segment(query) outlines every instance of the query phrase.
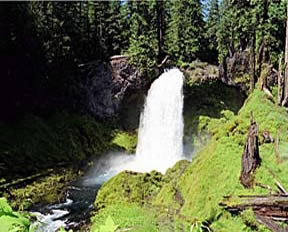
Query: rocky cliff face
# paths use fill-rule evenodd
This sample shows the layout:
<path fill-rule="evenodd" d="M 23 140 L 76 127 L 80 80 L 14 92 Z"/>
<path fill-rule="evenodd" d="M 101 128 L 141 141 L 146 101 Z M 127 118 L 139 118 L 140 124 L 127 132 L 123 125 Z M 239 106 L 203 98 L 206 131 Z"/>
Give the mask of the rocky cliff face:
<path fill-rule="evenodd" d="M 76 104 L 82 113 L 83 112 L 88 113 L 100 119 L 110 118 L 118 114 L 120 108 L 125 95 L 129 92 L 143 89 L 147 84 L 146 78 L 141 77 L 140 72 L 129 64 L 128 57 L 122 56 L 116 56 L 111 58 L 110 63 L 105 63 L 98 61 L 94 61 L 80 66 L 80 77 L 78 81 L 77 88 L 75 92 L 78 97 Z"/>
<path fill-rule="evenodd" d="M 244 93 L 248 94 L 250 85 L 250 68 L 251 70 L 250 61 L 250 57 L 249 50 L 244 50 L 246 51 L 237 52 L 231 57 L 227 57 L 225 61 L 219 65 L 219 79 L 224 83 L 231 86 L 239 87 Z M 268 86 L 275 86 L 277 83 L 277 74 L 268 70 L 268 66 L 269 60 L 265 57 L 264 63 L 260 66 L 256 64 L 256 74 L 260 79 L 263 71 L 268 73 L 267 77 L 267 82 Z"/>
<path fill-rule="evenodd" d="M 249 73 L 250 68 L 249 61 L 249 51 L 247 50 L 242 52 L 237 52 L 232 56 L 234 57 L 227 57 L 225 61 L 221 64 L 219 66 L 219 76 L 222 82 L 223 82 L 228 85 L 233 86 L 239 87 L 242 91 L 247 93 L 249 89 L 249 78 L 250 80 Z"/>

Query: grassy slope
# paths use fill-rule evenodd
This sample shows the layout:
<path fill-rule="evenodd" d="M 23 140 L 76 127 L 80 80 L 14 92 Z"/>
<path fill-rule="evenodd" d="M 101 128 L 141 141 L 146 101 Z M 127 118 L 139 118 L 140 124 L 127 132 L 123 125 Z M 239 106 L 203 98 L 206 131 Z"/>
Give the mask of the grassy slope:
<path fill-rule="evenodd" d="M 274 144 L 261 144 L 260 153 L 263 161 L 261 166 L 256 173 L 256 182 L 270 186 L 275 189 L 273 177 L 271 171 L 284 186 L 288 189 L 288 180 L 284 178 L 288 172 L 288 166 L 284 158 L 288 143 L 288 138 L 287 134 L 288 124 L 287 114 L 284 109 L 276 106 L 268 100 L 263 92 L 255 90 L 253 94 L 248 98 L 238 115 L 234 116 L 233 111 L 221 111 L 222 118 L 214 119 L 206 115 L 199 117 L 199 123 L 214 135 L 205 148 L 201 150 L 188 168 L 181 170 L 181 165 L 177 164 L 174 168 L 176 175 L 169 179 L 169 173 L 162 177 L 162 182 L 160 191 L 152 196 L 142 208 L 141 214 L 144 221 L 146 216 L 156 214 L 157 225 L 152 223 L 154 230 L 159 231 L 190 231 L 191 226 L 207 225 L 214 231 L 269 231 L 262 226 L 257 225 L 252 212 L 248 211 L 238 216 L 232 216 L 218 205 L 224 195 L 251 194 L 267 194 L 268 190 L 257 187 L 248 191 L 240 185 L 239 179 L 241 168 L 241 158 L 248 132 L 250 111 L 253 111 L 254 117 L 259 126 L 259 134 L 268 129 L 275 139 L 278 129 L 280 136 L 280 156 L 283 162 L 278 164 L 275 157 Z M 113 218 L 120 226 L 125 217 L 133 216 L 133 203 L 123 198 L 121 189 L 127 180 L 115 179 L 116 177 L 104 185 L 99 194 L 103 193 L 102 199 L 114 199 L 106 202 L 107 207 L 100 211 L 94 218 L 94 227 L 100 224 L 98 218 L 103 218 L 113 212 Z M 125 208 L 121 211 L 117 196 L 126 202 Z M 112 186 L 113 185 L 114 192 L 108 191 Z M 122 228 L 129 228 L 129 223 Z"/>
<path fill-rule="evenodd" d="M 253 94 L 249 97 L 237 116 L 233 117 L 225 123 L 215 126 L 216 121 L 211 121 L 209 125 L 214 134 L 211 142 L 195 159 L 192 164 L 178 182 L 177 186 L 180 190 L 185 201 L 180 213 L 189 217 L 196 217 L 202 220 L 212 219 L 216 215 L 221 213 L 221 209 L 218 205 L 224 195 L 235 194 L 247 194 L 268 193 L 267 190 L 256 187 L 251 190 L 246 190 L 239 184 L 239 179 L 241 168 L 241 157 L 243 150 L 249 125 L 249 115 L 252 110 L 255 119 L 259 126 L 259 134 L 265 130 L 269 130 L 275 139 L 279 128 L 281 138 L 280 153 L 283 157 L 288 138 L 287 136 L 288 122 L 287 115 L 284 109 L 276 106 L 268 100 L 262 92 L 255 90 Z M 288 171 L 288 167 L 286 161 L 278 165 L 275 158 L 274 144 L 264 144 L 260 146 L 260 154 L 263 160 L 261 167 L 257 170 L 256 181 L 270 186 L 275 188 L 273 178 L 269 171 L 270 168 L 284 186 L 288 187 L 288 180 L 284 178 Z M 212 228 L 221 231 L 242 231 L 245 226 L 236 218 L 231 218 L 230 215 L 225 214 L 220 219 L 212 223 Z M 231 223 L 227 223 L 227 218 L 231 219 Z"/>

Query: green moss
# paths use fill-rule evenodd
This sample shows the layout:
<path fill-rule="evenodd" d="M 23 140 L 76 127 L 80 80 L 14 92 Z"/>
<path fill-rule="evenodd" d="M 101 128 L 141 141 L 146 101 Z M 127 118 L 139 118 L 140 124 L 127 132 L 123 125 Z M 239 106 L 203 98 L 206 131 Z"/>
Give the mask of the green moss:
<path fill-rule="evenodd" d="M 247 225 L 252 228 L 258 231 L 270 231 L 266 229 L 257 222 L 255 215 L 252 209 L 250 209 L 243 211 L 241 214 L 241 216 L 246 225 Z"/>
<path fill-rule="evenodd" d="M 130 133 L 124 131 L 120 131 L 118 130 L 114 132 L 112 143 L 113 144 L 119 147 L 124 149 L 129 153 L 134 153 L 136 149 L 137 141 L 137 133 L 134 132 Z"/>
<path fill-rule="evenodd" d="M 257 187 L 253 189 L 249 190 L 244 189 L 240 183 L 239 179 L 241 168 L 241 156 L 243 151 L 249 125 L 249 120 L 250 112 L 252 111 L 255 119 L 259 126 L 260 135 L 263 130 L 269 130 L 275 139 L 277 130 L 280 130 L 281 143 L 287 144 L 288 139 L 285 133 L 288 128 L 288 120 L 285 110 L 274 105 L 266 98 L 263 92 L 255 90 L 253 94 L 249 97 L 237 116 L 232 116 L 230 120 L 223 124 L 219 125 L 212 140 L 206 148 L 199 153 L 177 183 L 176 188 L 180 191 L 185 202 L 179 213 L 189 217 L 198 217 L 201 221 L 209 218 L 211 211 L 221 212 L 222 210 L 218 205 L 224 195 L 253 194 L 267 194 L 268 190 Z M 271 174 L 271 170 L 287 189 L 288 182 L 284 174 L 288 172 L 288 167 L 286 162 L 277 165 L 274 152 L 274 144 L 265 144 L 260 146 L 260 154 L 263 161 L 261 166 L 256 173 L 256 181 L 266 185 L 274 187 L 274 178 Z M 226 226 L 231 231 L 243 231 L 238 229 L 241 228 L 244 232 L 245 223 L 239 219 L 235 219 L 239 223 L 232 223 L 230 228 Z M 163 196 L 158 195 L 157 198 L 169 198 L 169 192 L 159 191 Z M 220 228 L 219 224 L 214 227 Z M 283 157 L 282 152 L 279 156 Z M 235 226 L 239 224 L 240 228 Z"/>
<path fill-rule="evenodd" d="M 184 200 L 179 189 L 176 188 L 177 181 L 183 174 L 187 168 L 189 166 L 190 162 L 186 160 L 182 160 L 178 162 L 173 166 L 174 167 L 168 169 L 166 173 L 162 179 L 163 181 L 162 187 L 159 193 L 153 198 L 152 205 L 158 207 L 162 207 L 164 206 L 170 210 L 174 210 L 175 211 L 180 210 L 184 202 Z"/>
<path fill-rule="evenodd" d="M 219 123 L 223 124 L 239 111 L 244 101 L 244 97 L 236 88 L 228 86 L 218 81 L 208 80 L 202 83 L 196 82 L 192 84 L 187 84 L 184 89 L 185 96 L 184 103 L 184 144 L 190 144 L 196 150 L 206 145 L 210 137 L 206 134 L 215 134 L 218 127 Z M 219 120 L 214 119 L 221 119 Z"/>
<path fill-rule="evenodd" d="M 214 231 L 228 232 L 233 231 L 249 232 L 256 231 L 255 229 L 248 226 L 244 223 L 241 217 L 234 217 L 232 216 L 228 213 L 223 213 L 219 219 L 212 222 L 210 226 L 210 228 Z M 268 232 L 270 230 L 264 230 Z"/>
<path fill-rule="evenodd" d="M 242 84 L 246 90 L 248 90 L 250 85 L 250 75 L 246 73 L 240 73 L 239 76 L 234 77 L 234 80 L 235 84 Z"/>
<path fill-rule="evenodd" d="M 97 213 L 92 219 L 92 226 L 90 231 L 94 231 L 102 225 L 104 224 L 107 217 L 111 217 L 115 223 L 121 231 L 126 229 L 132 232 L 158 232 L 159 230 L 157 227 L 156 216 L 155 212 L 146 208 L 142 208 L 134 204 L 115 204 L 104 209 Z"/>
<path fill-rule="evenodd" d="M 9 188 L 9 194 L 5 193 L 4 192 L 4 196 L 8 199 L 12 197 L 13 201 L 10 202 L 13 208 L 21 211 L 26 210 L 32 205 L 39 203 L 47 204 L 56 202 L 60 201 L 64 194 L 66 185 L 74 179 L 75 179 L 77 175 L 73 169 L 60 169 L 57 173 L 53 173 L 44 177 L 40 178 L 32 183 L 28 184 L 23 187 L 13 188 Z"/>
<path fill-rule="evenodd" d="M 153 194 L 160 190 L 162 183 L 162 174 L 158 172 L 154 171 L 147 173 L 143 174 L 129 171 L 124 171 L 111 179 L 102 186 L 97 195 L 95 203 L 96 208 L 99 209 L 103 208 L 109 205 L 112 205 L 119 202 L 143 204 L 150 199 Z"/>
<path fill-rule="evenodd" d="M 224 100 L 224 107 L 216 107 L 217 111 L 212 112 L 198 109 L 198 123 L 192 127 L 200 132 L 205 130 L 213 135 L 212 139 L 197 155 L 190 164 L 184 161 L 179 162 L 163 176 L 159 175 L 159 179 L 144 177 L 148 174 L 139 174 L 128 172 L 124 172 L 113 178 L 102 187 L 96 201 L 98 208 L 116 207 L 120 202 L 126 204 L 131 203 L 147 207 L 158 214 L 155 218 L 159 226 L 160 231 L 189 231 L 194 226 L 212 229 L 214 231 L 269 231 L 256 223 L 253 212 L 247 211 L 235 217 L 218 205 L 225 195 L 241 195 L 270 194 L 269 190 L 255 185 L 253 189 L 245 189 L 240 183 L 239 178 L 241 170 L 241 159 L 250 122 L 250 112 L 253 112 L 254 118 L 259 126 L 259 136 L 264 131 L 269 131 L 275 139 L 278 133 L 280 137 L 280 161 L 276 160 L 274 144 L 260 144 L 260 155 L 262 159 L 262 165 L 256 170 L 255 183 L 272 186 L 272 191 L 276 191 L 275 178 L 287 189 L 288 183 L 286 176 L 288 169 L 285 153 L 287 149 L 288 139 L 288 120 L 286 111 L 282 108 L 275 105 L 267 99 L 265 93 L 255 89 L 237 114 L 237 108 L 233 104 L 228 107 Z M 190 120 L 195 122 L 195 114 L 191 113 Z M 128 208 L 130 210 L 132 206 L 130 204 Z"/>

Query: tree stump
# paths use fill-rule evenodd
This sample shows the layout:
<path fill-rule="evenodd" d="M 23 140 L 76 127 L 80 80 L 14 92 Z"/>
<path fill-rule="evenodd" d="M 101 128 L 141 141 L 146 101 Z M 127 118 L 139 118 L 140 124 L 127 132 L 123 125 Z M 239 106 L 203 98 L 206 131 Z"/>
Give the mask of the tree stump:
<path fill-rule="evenodd" d="M 258 132 L 258 127 L 257 123 L 253 120 L 253 116 L 251 112 L 250 122 L 250 126 L 248 132 L 248 136 L 242 157 L 242 167 L 240 179 L 242 185 L 246 188 L 250 188 L 253 186 L 254 178 L 254 173 L 256 169 L 261 163 L 261 159 L 259 155 L 259 151 Z"/>

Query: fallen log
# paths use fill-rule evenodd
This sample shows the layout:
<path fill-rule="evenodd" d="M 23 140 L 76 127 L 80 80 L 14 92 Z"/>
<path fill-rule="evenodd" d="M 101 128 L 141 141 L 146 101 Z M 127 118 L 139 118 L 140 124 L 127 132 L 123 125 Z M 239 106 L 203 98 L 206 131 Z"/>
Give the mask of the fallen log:
<path fill-rule="evenodd" d="M 270 218 L 274 220 L 284 221 L 288 221 L 288 195 L 271 195 L 267 196 L 257 195 L 253 195 L 249 196 L 225 196 L 223 200 L 219 205 L 223 207 L 227 210 L 232 213 L 241 213 L 239 212 L 252 208 L 256 215 L 264 216 Z"/>
<path fill-rule="evenodd" d="M 280 184 L 281 183 L 276 180 L 275 183 L 278 189 L 282 194 L 287 195 L 288 195 L 288 193 L 286 189 Z"/>
<path fill-rule="evenodd" d="M 23 178 L 18 179 L 11 182 L 5 183 L 0 185 L 0 190 L 4 190 L 8 188 L 16 186 L 21 185 L 27 184 L 32 182 L 39 178 L 46 176 L 52 173 L 53 171 L 53 169 L 50 169 L 43 172 L 36 174 Z"/>
<path fill-rule="evenodd" d="M 271 219 L 266 217 L 264 217 L 256 213 L 255 212 L 256 219 L 258 222 L 264 225 L 268 228 L 274 232 L 288 232 L 288 228 L 286 227 L 284 227 L 284 228 L 277 224 Z"/>

